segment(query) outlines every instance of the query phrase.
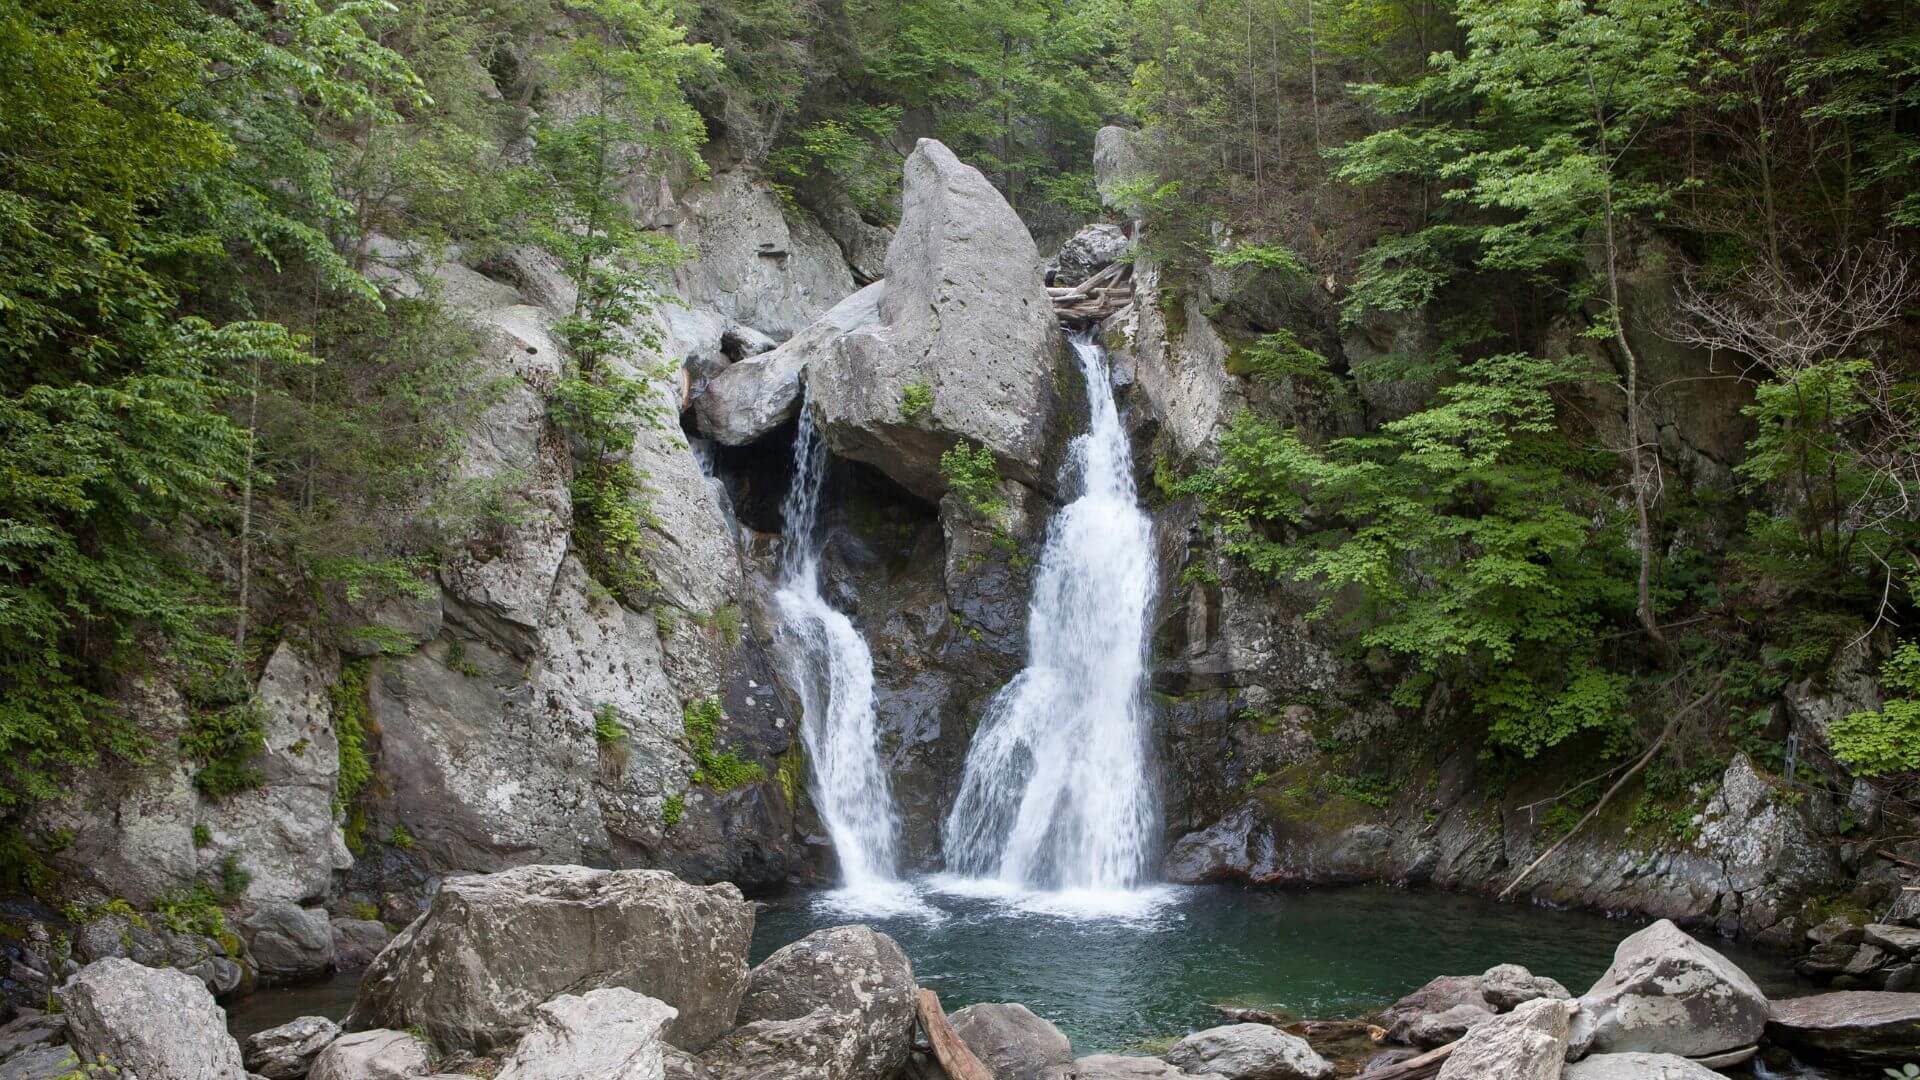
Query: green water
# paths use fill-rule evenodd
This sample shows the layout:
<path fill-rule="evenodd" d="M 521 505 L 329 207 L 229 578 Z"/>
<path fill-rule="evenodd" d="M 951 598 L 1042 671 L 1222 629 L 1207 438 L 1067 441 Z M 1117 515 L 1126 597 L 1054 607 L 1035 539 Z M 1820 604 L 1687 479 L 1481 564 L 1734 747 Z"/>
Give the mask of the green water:
<path fill-rule="evenodd" d="M 1615 945 L 1642 924 L 1432 892 L 1374 888 L 1279 892 L 1216 886 L 1166 889 L 1161 906 L 1121 917 L 1042 911 L 1004 899 L 920 890 L 918 913 L 860 917 L 842 908 L 830 894 L 796 894 L 771 901 L 757 922 L 752 961 L 819 928 L 856 921 L 870 923 L 898 940 L 912 960 L 918 982 L 939 992 L 947 1010 L 982 1001 L 1020 1001 L 1059 1026 L 1080 1054 L 1114 1052 L 1221 1022 L 1210 1003 L 1229 1002 L 1275 1008 L 1303 1018 L 1348 1018 L 1369 1014 L 1439 974 L 1477 974 L 1496 963 L 1514 962 L 1559 980 L 1578 995 L 1607 968 Z M 1743 966 L 1769 994 L 1805 993 L 1780 958 L 1710 942 Z"/>

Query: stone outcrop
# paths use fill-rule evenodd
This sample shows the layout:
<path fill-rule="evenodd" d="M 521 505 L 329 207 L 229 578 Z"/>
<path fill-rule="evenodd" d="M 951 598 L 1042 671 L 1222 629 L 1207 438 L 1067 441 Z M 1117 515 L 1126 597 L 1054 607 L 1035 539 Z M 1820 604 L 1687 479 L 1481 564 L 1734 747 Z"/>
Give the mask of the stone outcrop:
<path fill-rule="evenodd" d="M 1052 1024 L 1019 1003 L 987 1003 L 967 1006 L 954 1012 L 949 1019 L 955 1031 L 971 1051 L 991 1070 L 997 1080 L 1068 1080 L 1073 1057 L 1070 1041 Z"/>
<path fill-rule="evenodd" d="M 914 980 L 909 960 L 895 942 L 863 925 L 820 930 L 775 952 L 753 970 L 749 987 L 738 1009 L 739 1027 L 721 1036 L 701 1057 L 703 1066 L 718 1080 L 781 1080 L 890 1080 L 906 1062 L 914 1028 Z"/>
<path fill-rule="evenodd" d="M 83 1061 L 107 1060 L 143 1080 L 243 1080 L 245 1073 L 240 1045 L 227 1033 L 224 1014 L 199 979 L 178 971 L 146 967 L 128 959 L 114 958 L 87 965 L 55 993 L 67 1020 L 69 1041 Z"/>
<path fill-rule="evenodd" d="M 1190 1073 L 1214 1073 L 1232 1080 L 1329 1080 L 1334 1074 L 1334 1067 L 1311 1048 L 1305 1040 L 1265 1024 L 1245 1023 L 1207 1029 L 1182 1038 L 1164 1055 L 1167 1061 Z"/>
<path fill-rule="evenodd" d="M 378 1029 L 344 1035 L 329 1044 L 315 1059 L 308 1080 L 415 1080 L 431 1075 L 433 1058 L 432 1048 L 417 1036 L 405 1031 Z"/>
<path fill-rule="evenodd" d="M 662 871 L 606 871 L 574 866 L 528 866 L 492 875 L 448 878 L 425 915 L 395 938 L 367 972 L 346 1027 L 421 1028 L 439 1047 L 482 1052 L 512 1043 L 534 1022 L 536 1008 L 556 995 L 607 987 L 623 987 L 659 999 L 679 1011 L 667 1034 L 676 1046 L 698 1048 L 731 1026 L 747 985 L 746 957 L 753 911 L 733 885 L 691 886 Z"/>
<path fill-rule="evenodd" d="M 1662 920 L 1624 939 L 1616 949 L 1612 965 L 1597 983 L 1578 999 L 1579 1010 L 1573 1018 L 1572 1042 L 1577 1053 L 1650 1052 L 1700 1057 L 1742 1048 L 1757 1042 L 1768 1020 L 1768 1002 L 1751 978 L 1725 957 L 1688 936 L 1669 921 Z"/>
<path fill-rule="evenodd" d="M 803 376 L 809 365 L 829 355 L 849 332 L 879 323 L 881 302 L 887 287 L 883 280 L 867 286 L 836 304 L 826 314 L 771 351 L 727 365 L 711 378 L 693 403 L 701 433 L 723 444 L 737 446 L 753 442 L 795 416 L 802 393 Z"/>
<path fill-rule="evenodd" d="M 1514 1010 L 1481 1025 L 1465 1035 L 1439 1071 L 1440 1080 L 1556 1080 L 1560 1077 L 1569 1046 L 1569 1019 L 1575 1007 L 1571 1002 L 1543 998 L 1524 1003 Z"/>
<path fill-rule="evenodd" d="M 1900 1067 L 1920 1059 L 1920 993 L 1845 991 L 1773 1002 L 1765 1029 L 1769 1039 L 1823 1060 L 1866 1070 Z"/>
<path fill-rule="evenodd" d="M 657 1000 L 624 988 L 601 988 L 579 995 L 562 995 L 537 1007 L 533 1025 L 497 1074 L 497 1080 L 657 1080 L 663 1076 L 663 1029 L 675 1016 L 674 1009 Z"/>
<path fill-rule="evenodd" d="M 339 1026 L 330 1019 L 317 1016 L 306 1016 L 248 1036 L 242 1047 L 246 1069 L 269 1080 L 297 1080 L 308 1075 L 317 1056 L 341 1035 Z"/>
<path fill-rule="evenodd" d="M 938 460 L 959 439 L 987 448 L 1002 474 L 1043 489 L 1054 482 L 1048 456 L 1057 406 L 1053 379 L 1064 358 L 1064 345 L 1042 283 L 1041 260 L 1024 224 L 987 180 L 938 142 L 923 139 L 906 161 L 901 222 L 888 254 L 886 284 L 877 322 L 843 336 L 835 350 L 807 366 L 807 400 L 817 424 L 836 453 L 874 465 L 911 491 L 931 500 L 945 490 Z M 923 406 L 907 408 L 909 387 L 928 395 Z"/>

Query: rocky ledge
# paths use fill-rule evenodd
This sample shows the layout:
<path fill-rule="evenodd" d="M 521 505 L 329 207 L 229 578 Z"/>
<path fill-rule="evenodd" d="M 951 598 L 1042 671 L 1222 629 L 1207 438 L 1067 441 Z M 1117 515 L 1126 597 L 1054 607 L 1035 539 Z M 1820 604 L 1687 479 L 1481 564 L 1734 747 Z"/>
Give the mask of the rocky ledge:
<path fill-rule="evenodd" d="M 1074 1055 L 1070 1041 L 1048 1021 L 1020 1004 L 976 1004 L 946 1016 L 895 941 L 862 924 L 823 929 L 747 966 L 754 910 L 732 885 L 695 886 L 662 872 L 531 865 L 495 874 L 448 879 L 423 915 L 380 951 L 344 1024 L 307 1016 L 236 1042 L 202 978 L 116 956 L 96 961 L 73 973 L 53 995 L 54 1012 L 27 1011 L 0 1029 L 0 1080 L 107 1075 L 153 1080 L 447 1080 L 460 1076 L 531 1080 L 1319 1080 L 1358 1074 L 1380 1080 L 1636 1080 L 1711 1080 L 1720 1071 L 1789 1052 L 1848 1076 L 1920 1059 L 1920 994 L 1850 991 L 1772 1003 L 1737 966 L 1665 920 L 1625 938 L 1606 973 L 1582 995 L 1510 963 L 1476 976 L 1437 977 L 1368 1022 L 1288 1022 L 1271 1014 L 1225 1009 L 1236 1022 L 1188 1034 L 1158 1056 Z"/>

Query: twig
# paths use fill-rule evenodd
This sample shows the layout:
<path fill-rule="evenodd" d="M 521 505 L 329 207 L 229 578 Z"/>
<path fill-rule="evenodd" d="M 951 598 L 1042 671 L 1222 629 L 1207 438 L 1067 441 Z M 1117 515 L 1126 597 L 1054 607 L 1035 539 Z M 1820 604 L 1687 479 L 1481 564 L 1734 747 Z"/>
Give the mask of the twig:
<path fill-rule="evenodd" d="M 1595 805 L 1577 822 L 1575 826 L 1532 861 L 1497 896 L 1503 901 L 1536 869 L 1598 815 L 1616 793 L 1648 764 L 1677 729 L 1681 719 L 1714 697 L 1725 678 L 1723 671 L 1701 695 L 1671 715 L 1665 727 L 1643 755 L 1606 791 Z"/>

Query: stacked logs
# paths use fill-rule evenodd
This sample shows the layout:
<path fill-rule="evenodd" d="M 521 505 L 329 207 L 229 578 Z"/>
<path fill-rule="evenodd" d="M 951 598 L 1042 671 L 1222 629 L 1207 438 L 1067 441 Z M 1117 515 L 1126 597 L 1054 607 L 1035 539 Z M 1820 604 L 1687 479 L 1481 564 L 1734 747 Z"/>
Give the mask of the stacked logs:
<path fill-rule="evenodd" d="M 1132 263 L 1113 263 L 1078 285 L 1067 287 L 1048 287 L 1047 291 L 1061 321 L 1074 325 L 1089 325 L 1104 320 L 1133 301 Z"/>

